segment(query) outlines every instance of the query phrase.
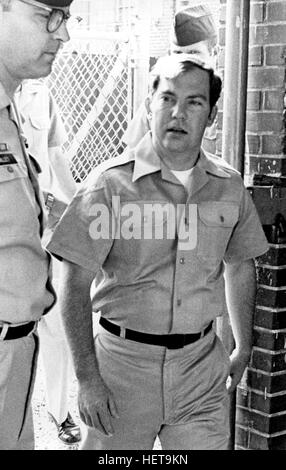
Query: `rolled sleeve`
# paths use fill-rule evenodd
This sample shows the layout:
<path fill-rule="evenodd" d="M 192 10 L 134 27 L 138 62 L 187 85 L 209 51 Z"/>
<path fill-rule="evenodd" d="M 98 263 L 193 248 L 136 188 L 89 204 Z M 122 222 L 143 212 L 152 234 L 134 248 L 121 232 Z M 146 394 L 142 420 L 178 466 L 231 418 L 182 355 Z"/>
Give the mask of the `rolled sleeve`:
<path fill-rule="evenodd" d="M 243 186 L 239 215 L 239 219 L 234 229 L 231 237 L 229 241 L 224 260 L 227 263 L 234 263 L 255 258 L 264 254 L 269 248 L 258 214 L 253 202 L 247 190 Z"/>
<path fill-rule="evenodd" d="M 79 190 L 63 215 L 47 247 L 50 252 L 56 256 L 76 264 L 93 272 L 97 272 L 101 267 L 105 260 L 112 246 L 113 242 L 111 199 L 108 194 L 108 190 L 105 180 L 104 175 L 100 175 L 95 183 L 90 188 L 90 184 L 84 184 Z"/>

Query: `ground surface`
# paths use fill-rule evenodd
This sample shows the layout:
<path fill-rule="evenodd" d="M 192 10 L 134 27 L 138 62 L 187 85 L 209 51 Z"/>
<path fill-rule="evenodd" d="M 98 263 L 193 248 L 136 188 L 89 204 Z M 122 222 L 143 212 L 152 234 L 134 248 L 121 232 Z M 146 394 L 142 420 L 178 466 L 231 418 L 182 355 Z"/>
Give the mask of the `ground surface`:
<path fill-rule="evenodd" d="M 79 445 L 66 445 L 59 440 L 57 436 L 57 431 L 55 425 L 49 420 L 46 407 L 45 393 L 43 376 L 41 362 L 39 361 L 35 387 L 32 403 L 33 407 L 35 434 L 35 446 L 36 450 L 77 450 Z M 75 421 L 79 422 L 77 407 L 77 387 L 75 381 L 71 383 L 69 397 L 69 408 Z"/>

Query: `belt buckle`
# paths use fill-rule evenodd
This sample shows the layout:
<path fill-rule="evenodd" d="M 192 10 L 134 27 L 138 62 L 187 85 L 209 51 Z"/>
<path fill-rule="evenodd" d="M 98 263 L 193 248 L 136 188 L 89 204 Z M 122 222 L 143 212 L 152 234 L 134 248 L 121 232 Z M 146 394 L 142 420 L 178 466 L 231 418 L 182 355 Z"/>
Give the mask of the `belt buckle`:
<path fill-rule="evenodd" d="M 1 326 L 2 330 L 1 328 L 0 339 L 0 341 L 4 341 L 5 339 L 10 326 L 9 324 L 5 323 Z"/>
<path fill-rule="evenodd" d="M 185 335 L 183 334 L 173 334 L 169 336 L 167 340 L 167 345 L 165 346 L 169 349 L 179 349 L 184 347 L 185 345 Z"/>

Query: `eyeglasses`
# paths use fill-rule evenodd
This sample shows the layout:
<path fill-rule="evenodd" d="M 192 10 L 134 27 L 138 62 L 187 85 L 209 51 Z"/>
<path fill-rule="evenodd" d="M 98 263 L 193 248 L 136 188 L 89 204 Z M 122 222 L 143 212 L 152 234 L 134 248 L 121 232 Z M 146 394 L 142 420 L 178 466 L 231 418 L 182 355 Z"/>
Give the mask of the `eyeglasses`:
<path fill-rule="evenodd" d="M 20 1 L 27 4 L 41 9 L 46 11 L 50 13 L 47 23 L 47 30 L 49 33 L 53 33 L 57 31 L 59 29 L 63 22 L 67 22 L 71 17 L 70 13 L 67 13 L 61 9 L 49 7 L 44 5 L 40 5 L 38 1 L 32 0 L 18 0 Z M 82 19 L 83 18 L 77 17 L 72 17 L 79 23 Z"/>

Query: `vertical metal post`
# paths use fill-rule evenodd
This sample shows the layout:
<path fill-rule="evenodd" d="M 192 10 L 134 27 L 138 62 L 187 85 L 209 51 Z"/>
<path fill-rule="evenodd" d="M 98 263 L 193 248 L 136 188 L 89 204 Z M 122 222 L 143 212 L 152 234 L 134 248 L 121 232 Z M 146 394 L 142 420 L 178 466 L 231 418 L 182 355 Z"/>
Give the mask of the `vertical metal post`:
<path fill-rule="evenodd" d="M 150 62 L 150 38 L 151 16 L 151 0 L 146 0 L 143 2 L 140 0 L 135 0 L 135 31 L 134 31 L 136 43 L 134 62 L 134 102 L 133 104 L 135 112 L 147 96 L 148 90 L 149 64 Z"/>
<path fill-rule="evenodd" d="M 223 120 L 222 157 L 235 168 L 244 176 L 245 142 L 246 118 L 247 96 L 248 60 L 249 34 L 250 0 L 227 0 L 226 18 L 225 63 L 224 95 Z M 230 397 L 230 433 L 229 449 L 235 449 L 236 395 L 236 390 Z M 226 343 L 229 348 L 233 343 L 233 339 L 229 321 L 228 315 L 223 316 L 221 328 L 221 334 L 224 344 Z"/>
<path fill-rule="evenodd" d="M 244 175 L 244 162 L 245 140 L 247 92 L 248 64 L 249 27 L 250 5 L 250 0 L 227 0 L 226 21 L 225 73 L 224 88 L 223 125 L 222 154 L 224 159 Z"/>

